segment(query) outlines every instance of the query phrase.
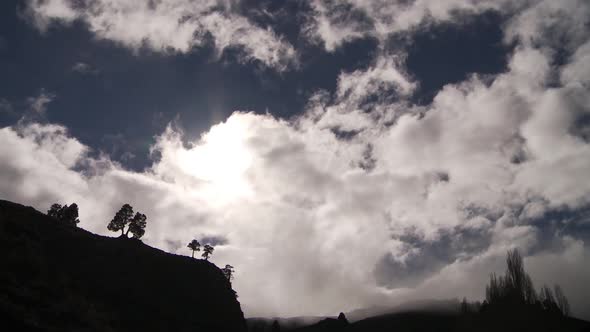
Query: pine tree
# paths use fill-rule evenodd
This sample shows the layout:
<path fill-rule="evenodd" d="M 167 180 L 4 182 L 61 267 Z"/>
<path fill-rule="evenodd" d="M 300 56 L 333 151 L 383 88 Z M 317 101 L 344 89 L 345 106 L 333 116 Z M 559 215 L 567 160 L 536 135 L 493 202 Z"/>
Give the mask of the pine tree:
<path fill-rule="evenodd" d="M 186 246 L 192 250 L 192 258 L 194 258 L 194 255 L 195 251 L 200 251 L 200 247 L 201 247 L 200 243 L 195 239 L 194 239 Z"/>
<path fill-rule="evenodd" d="M 555 286 L 554 284 L 554 290 L 555 298 L 557 305 L 563 316 L 569 316 L 570 312 L 570 307 L 569 302 L 563 292 L 560 286 L 556 284 Z"/>
<path fill-rule="evenodd" d="M 78 207 L 76 203 L 72 203 L 69 207 L 66 203 L 66 205 L 62 206 L 56 203 L 51 205 L 50 209 L 48 210 L 47 215 L 69 226 L 77 227 L 77 225 L 80 221 L 78 218 Z"/>
<path fill-rule="evenodd" d="M 133 216 L 133 208 L 128 204 L 124 204 L 111 221 L 107 226 L 108 230 L 115 232 L 120 231 L 122 236 L 125 235 L 124 230 L 125 226 L 127 226 L 131 220 Z"/>
<path fill-rule="evenodd" d="M 63 207 L 59 204 L 55 203 L 54 205 L 53 203 L 47 213 L 47 215 L 51 217 L 59 220 L 60 219 L 60 215 L 62 208 Z"/>
<path fill-rule="evenodd" d="M 208 260 L 208 259 L 212 254 L 214 250 L 214 247 L 208 244 L 206 244 L 203 248 L 203 252 L 202 257 L 206 259 L 204 260 Z"/>
<path fill-rule="evenodd" d="M 146 221 L 147 217 L 143 214 L 137 212 L 134 217 L 130 220 L 128 228 L 126 234 L 130 233 L 134 236 L 132 237 L 138 239 L 140 238 L 145 234 L 145 230 L 147 223 Z"/>
<path fill-rule="evenodd" d="M 73 203 L 69 206 L 65 205 L 62 209 L 61 216 L 61 221 L 65 223 L 70 226 L 77 227 L 77 224 L 80 222 L 78 218 L 78 207 L 76 203 Z"/>
<path fill-rule="evenodd" d="M 226 264 L 227 265 L 223 268 L 221 270 L 224 275 L 230 283 L 233 279 L 233 275 L 235 271 L 233 266 Z"/>

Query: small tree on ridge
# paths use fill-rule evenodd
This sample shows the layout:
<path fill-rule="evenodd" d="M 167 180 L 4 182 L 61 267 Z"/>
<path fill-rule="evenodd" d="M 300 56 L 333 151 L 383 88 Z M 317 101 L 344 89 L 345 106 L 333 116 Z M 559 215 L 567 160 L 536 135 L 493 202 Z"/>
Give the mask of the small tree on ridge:
<path fill-rule="evenodd" d="M 231 284 L 231 282 L 234 277 L 233 275 L 235 271 L 233 266 L 226 264 L 227 265 L 223 268 L 221 270 L 224 275 Z"/>
<path fill-rule="evenodd" d="M 124 204 L 121 208 L 115 215 L 107 227 L 109 230 L 114 232 L 121 231 L 121 236 L 128 237 L 129 232 L 134 236 L 132 237 L 138 239 L 143 236 L 145 232 L 145 228 L 147 224 L 146 220 L 147 218 L 145 215 L 138 212 L 134 215 L 133 208 L 128 204 Z M 126 233 L 125 230 L 125 226 L 128 226 Z"/>
<path fill-rule="evenodd" d="M 194 255 L 195 251 L 200 251 L 200 247 L 201 247 L 200 243 L 195 239 L 193 239 L 188 245 L 187 247 L 192 250 L 192 258 L 194 258 Z"/>
<path fill-rule="evenodd" d="M 77 225 L 80 221 L 78 218 L 78 207 L 76 203 L 72 203 L 69 207 L 67 204 L 63 206 L 59 204 L 55 204 L 51 205 L 50 209 L 48 210 L 47 215 L 57 220 L 70 226 L 77 227 Z"/>
<path fill-rule="evenodd" d="M 203 250 L 202 257 L 206 259 L 204 260 L 208 260 L 208 259 L 212 254 L 214 250 L 214 247 L 208 244 L 206 244 L 203 248 Z"/>
<path fill-rule="evenodd" d="M 126 237 L 128 233 L 131 232 L 133 237 L 134 238 L 138 239 L 142 237 L 145 233 L 145 228 L 147 224 L 146 219 L 147 219 L 146 215 L 141 213 L 137 212 L 134 217 L 130 220 L 128 228 L 126 234 L 125 232 Z"/>

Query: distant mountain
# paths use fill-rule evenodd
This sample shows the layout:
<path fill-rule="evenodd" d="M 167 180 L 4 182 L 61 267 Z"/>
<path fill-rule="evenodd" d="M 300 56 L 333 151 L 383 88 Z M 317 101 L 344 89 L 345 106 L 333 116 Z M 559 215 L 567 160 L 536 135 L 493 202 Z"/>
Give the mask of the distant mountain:
<path fill-rule="evenodd" d="M 276 321 L 280 326 L 282 331 L 288 331 L 310 325 L 315 324 L 322 320 L 326 318 L 322 316 L 302 316 L 298 317 L 275 317 L 271 318 L 263 317 L 255 317 L 247 318 L 246 320 L 249 332 L 258 332 L 271 331 L 272 324 Z"/>
<path fill-rule="evenodd" d="M 418 300 L 394 306 L 376 306 L 358 309 L 345 313 L 347 320 L 351 322 L 355 322 L 367 318 L 404 312 L 459 313 L 460 302 L 456 299 L 446 300 L 434 300 Z M 274 321 L 278 322 L 282 331 L 289 331 L 313 325 L 326 320 L 322 325 L 331 324 L 325 323 L 336 319 L 336 316 L 302 316 L 300 317 L 275 317 L 271 318 L 263 317 L 252 317 L 246 319 L 249 332 L 258 332 L 271 331 L 271 327 Z"/>
<path fill-rule="evenodd" d="M 346 313 L 346 317 L 350 322 L 354 322 L 371 317 L 406 312 L 420 312 L 443 313 L 458 313 L 460 309 L 460 301 L 457 299 L 427 299 L 423 300 L 416 300 L 394 306 L 375 306 L 373 307 L 356 309 Z"/>
<path fill-rule="evenodd" d="M 590 332 L 590 323 L 582 320 L 567 317 L 547 315 L 528 311 L 523 312 L 506 310 L 496 312 L 476 313 L 462 313 L 456 310 L 439 310 L 429 311 L 422 308 L 415 311 L 411 310 L 369 317 L 346 325 L 340 324 L 334 319 L 327 319 L 308 326 L 293 330 L 297 332 L 414 332 L 422 331 L 455 332 L 485 331 L 483 332 L 501 331 L 520 332 L 524 331 L 541 332 Z"/>
<path fill-rule="evenodd" d="M 235 293 L 219 268 L 207 261 L 170 254 L 148 246 L 138 240 L 98 236 L 82 229 L 62 224 L 32 208 L 0 200 L 0 326 L 3 331 L 186 331 L 246 331 L 246 323 Z"/>

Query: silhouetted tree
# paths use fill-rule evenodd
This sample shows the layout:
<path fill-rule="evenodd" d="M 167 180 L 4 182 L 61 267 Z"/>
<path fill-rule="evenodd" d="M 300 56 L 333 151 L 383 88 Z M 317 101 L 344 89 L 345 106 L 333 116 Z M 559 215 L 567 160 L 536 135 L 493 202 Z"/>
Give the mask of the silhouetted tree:
<path fill-rule="evenodd" d="M 147 217 L 143 214 L 137 212 L 133 218 L 129 223 L 129 225 L 126 234 L 130 233 L 134 236 L 132 237 L 138 239 L 140 238 L 145 234 L 145 230 L 147 223 L 146 221 Z"/>
<path fill-rule="evenodd" d="M 214 250 L 214 247 L 208 244 L 206 244 L 203 248 L 203 250 L 202 257 L 206 259 L 207 260 L 212 254 Z"/>
<path fill-rule="evenodd" d="M 562 314 L 562 312 L 559 307 L 553 294 L 552 290 L 546 285 L 544 285 L 541 289 L 541 291 L 539 295 L 539 300 L 541 305 L 545 311 L 555 314 Z"/>
<path fill-rule="evenodd" d="M 348 325 L 349 323 L 344 313 L 342 312 L 340 312 L 337 318 L 337 319 L 341 324 Z"/>
<path fill-rule="evenodd" d="M 192 258 L 194 258 L 194 255 L 195 251 L 200 251 L 200 247 L 201 247 L 200 243 L 195 239 L 194 239 L 186 246 L 192 250 Z"/>
<path fill-rule="evenodd" d="M 537 298 L 531 278 L 525 271 L 522 258 L 518 250 L 514 249 L 515 250 L 508 251 L 506 260 L 507 264 L 507 269 L 505 279 L 505 283 L 506 291 L 516 298 L 522 300 L 528 304 L 534 304 L 537 300 Z"/>
<path fill-rule="evenodd" d="M 486 286 L 486 299 L 487 303 L 493 303 L 498 300 L 503 296 L 502 292 L 503 290 L 503 281 L 503 277 L 497 278 L 495 273 L 490 274 L 490 280 L 489 285 Z"/>
<path fill-rule="evenodd" d="M 556 300 L 558 308 L 564 316 L 569 316 L 570 312 L 570 309 L 569 302 L 563 292 L 560 286 L 556 284 L 554 287 L 555 300 Z"/>
<path fill-rule="evenodd" d="M 63 206 L 59 204 L 53 204 L 48 211 L 47 215 L 58 220 L 59 221 L 66 224 L 70 226 L 77 227 L 77 224 L 80 222 L 78 218 L 78 207 L 76 203 L 72 203 L 69 207 L 67 204 Z"/>
<path fill-rule="evenodd" d="M 546 285 L 542 287 L 538 293 L 536 292 L 531 278 L 525 271 L 522 258 L 516 249 L 507 252 L 507 266 L 506 275 L 497 277 L 495 274 L 491 274 L 489 283 L 486 287 L 486 299 L 482 306 L 482 310 L 489 307 L 506 311 L 518 312 L 524 310 L 529 312 L 536 310 L 540 310 L 551 314 L 568 316 L 570 311 L 569 303 L 559 285 L 554 285 L 554 292 Z"/>
<path fill-rule="evenodd" d="M 53 203 L 47 213 L 47 215 L 53 218 L 58 219 L 60 218 L 60 214 L 62 209 L 62 206 L 59 204 L 55 203 L 54 205 Z"/>
<path fill-rule="evenodd" d="M 121 235 L 125 235 L 124 229 L 130 221 L 133 216 L 133 208 L 128 204 L 124 204 L 111 221 L 107 226 L 108 230 L 115 232 L 121 231 Z"/>
<path fill-rule="evenodd" d="M 271 327 L 271 331 L 274 332 L 280 332 L 281 329 L 279 324 L 277 320 L 274 320 L 274 321 Z"/>
<path fill-rule="evenodd" d="M 505 276 L 508 286 L 514 289 L 520 294 L 524 294 L 525 272 L 523 263 L 522 258 L 520 254 L 517 249 L 513 249 L 515 250 L 508 251 L 506 260 L 507 266 L 506 276 Z"/>
<path fill-rule="evenodd" d="M 524 285 L 524 294 L 525 302 L 528 304 L 534 304 L 538 302 L 537 294 L 534 288 L 534 286 L 531 278 L 527 273 L 526 275 Z"/>
<path fill-rule="evenodd" d="M 121 230 L 121 235 L 127 237 L 130 232 L 134 238 L 138 239 L 142 237 L 145 232 L 145 228 L 147 224 L 146 220 L 147 218 L 145 215 L 138 212 L 134 215 L 133 212 L 133 208 L 128 204 L 124 204 L 111 221 L 108 225 L 107 228 L 112 231 L 116 232 Z M 125 226 L 128 226 L 126 233 L 125 231 Z"/>
<path fill-rule="evenodd" d="M 521 256 L 517 249 L 508 251 L 506 260 L 507 268 L 505 276 L 498 277 L 494 274 L 490 274 L 490 283 L 486 287 L 486 300 L 489 304 L 509 298 L 513 301 L 529 304 L 533 304 L 537 302 L 537 295 L 534 289 L 534 286 L 530 277 L 525 271 L 523 261 Z"/>
<path fill-rule="evenodd" d="M 464 297 L 461 303 L 461 309 L 460 307 L 461 313 L 465 314 L 469 313 L 469 306 L 466 297 Z"/>
<path fill-rule="evenodd" d="M 221 269 L 224 275 L 230 283 L 233 279 L 233 275 L 235 271 L 233 266 L 232 266 L 228 264 L 227 263 L 225 267 Z"/>

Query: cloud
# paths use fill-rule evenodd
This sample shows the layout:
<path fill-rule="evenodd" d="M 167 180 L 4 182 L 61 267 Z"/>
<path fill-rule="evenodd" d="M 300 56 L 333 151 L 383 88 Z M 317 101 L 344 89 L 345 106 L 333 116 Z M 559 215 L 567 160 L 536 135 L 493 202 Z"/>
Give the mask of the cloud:
<path fill-rule="evenodd" d="M 328 51 L 333 51 L 342 44 L 358 38 L 374 37 L 383 42 L 394 33 L 410 32 L 423 26 L 436 22 L 451 21 L 461 21 L 456 18 L 462 13 L 476 14 L 489 10 L 498 10 L 518 7 L 517 3 L 507 7 L 508 1 L 488 0 L 481 1 L 467 0 L 434 1 L 430 0 L 405 1 L 369 0 L 348 0 L 342 1 L 314 0 L 310 2 L 313 10 L 308 16 L 308 20 L 304 30 L 308 37 L 323 44 Z"/>
<path fill-rule="evenodd" d="M 86 74 L 95 75 L 99 73 L 100 72 L 98 69 L 87 63 L 81 62 L 77 62 L 72 66 L 71 70 L 74 72 L 81 74 Z"/>
<path fill-rule="evenodd" d="M 12 104 L 7 100 L 3 98 L 0 98 L 0 114 L 7 115 L 13 115 L 14 113 Z"/>
<path fill-rule="evenodd" d="M 375 38 L 383 43 L 394 34 L 410 34 L 418 29 L 424 29 L 431 25 L 444 22 L 459 24 L 466 21 L 468 17 L 490 11 L 495 11 L 511 17 L 506 28 L 506 41 L 518 39 L 522 42 L 545 42 L 552 41 L 554 46 L 573 44 L 585 38 L 588 9 L 583 0 L 569 0 L 557 2 L 548 0 L 519 0 L 515 1 L 497 0 L 450 0 L 446 1 L 428 0 L 400 1 L 376 0 L 346 0 L 342 1 L 314 0 L 311 3 L 312 10 L 307 17 L 307 23 L 303 31 L 309 38 L 323 44 L 326 50 L 333 51 L 344 43 L 360 38 Z"/>
<path fill-rule="evenodd" d="M 0 176 L 0 190 L 6 198 L 45 209 L 53 202 L 78 202 L 82 227 L 105 235 L 107 222 L 121 205 L 127 202 L 149 217 L 145 242 L 175 253 L 190 254 L 185 245 L 194 237 L 224 239 L 211 259 L 219 265 L 230 264 L 236 267 L 235 287 L 247 315 L 276 315 L 333 314 L 340 311 L 419 298 L 467 297 L 481 300 L 488 273 L 502 271 L 506 249 L 520 247 L 537 283 L 560 281 L 578 316 L 589 318 L 585 281 L 590 275 L 587 265 L 588 233 L 563 230 L 589 227 L 585 215 L 590 205 L 590 146 L 578 121 L 588 114 L 588 76 L 582 74 L 589 65 L 587 15 L 564 21 L 564 16 L 545 14 L 545 10 L 567 11 L 577 4 L 582 12 L 590 7 L 584 2 L 566 1 L 557 7 L 541 1 L 523 7 L 505 28 L 506 37 L 517 41 L 504 73 L 484 78 L 474 75 L 461 83 L 445 86 L 429 105 L 413 105 L 409 97 L 417 84 L 405 74 L 403 59 L 381 51 L 366 69 L 340 73 L 335 93 L 319 92 L 312 96 L 304 113 L 290 122 L 267 115 L 236 112 L 192 142 L 183 143 L 184 133 L 170 126 L 157 139 L 152 148 L 153 165 L 142 173 L 126 170 L 105 156 L 91 157 L 88 147 L 68 135 L 65 127 L 49 124 L 28 124 L 0 129 Z M 428 9 L 434 17 L 451 17 L 450 5 L 478 8 L 492 2 L 451 1 L 436 7 L 435 2 L 417 1 L 406 4 Z M 537 35 L 545 31 L 577 31 L 583 26 L 586 32 L 573 35 L 566 45 L 571 56 L 559 63 L 552 38 Z M 397 24 L 415 21 L 408 12 Z M 537 14 L 557 20 L 537 19 Z M 562 268 L 557 276 L 554 265 Z"/>
<path fill-rule="evenodd" d="M 203 245 L 208 244 L 212 245 L 213 246 L 218 246 L 227 244 L 227 239 L 226 239 L 222 236 L 213 235 L 209 236 L 205 236 L 200 239 Z"/>
<path fill-rule="evenodd" d="M 402 60 L 398 59 L 394 56 L 381 55 L 376 59 L 376 63 L 365 70 L 359 70 L 349 73 L 342 73 L 339 78 L 338 89 L 336 95 L 339 100 L 357 104 L 357 105 L 374 96 L 380 97 L 387 96 L 392 99 L 399 96 L 406 96 L 413 92 L 416 87 L 416 83 L 411 80 L 403 71 Z"/>
<path fill-rule="evenodd" d="M 245 62 L 256 61 L 266 66 L 282 71 L 296 64 L 297 56 L 293 46 L 269 28 L 260 27 L 235 11 L 231 1 L 215 0 L 192 1 L 188 0 L 142 1 L 103 0 L 83 3 L 66 0 L 28 0 L 27 17 L 39 30 L 46 31 L 55 23 L 68 25 L 76 21 L 83 21 L 89 30 L 98 38 L 112 41 L 137 51 L 143 48 L 166 53 L 172 52 L 185 53 L 196 47 L 202 47 L 212 40 L 219 56 L 227 49 L 237 49 L 242 51 L 239 60 Z"/>
<path fill-rule="evenodd" d="M 56 95 L 43 89 L 42 88 L 37 96 L 28 97 L 26 100 L 26 109 L 23 114 L 21 121 L 37 121 L 45 119 L 47 108 L 50 103 L 56 98 Z"/>

